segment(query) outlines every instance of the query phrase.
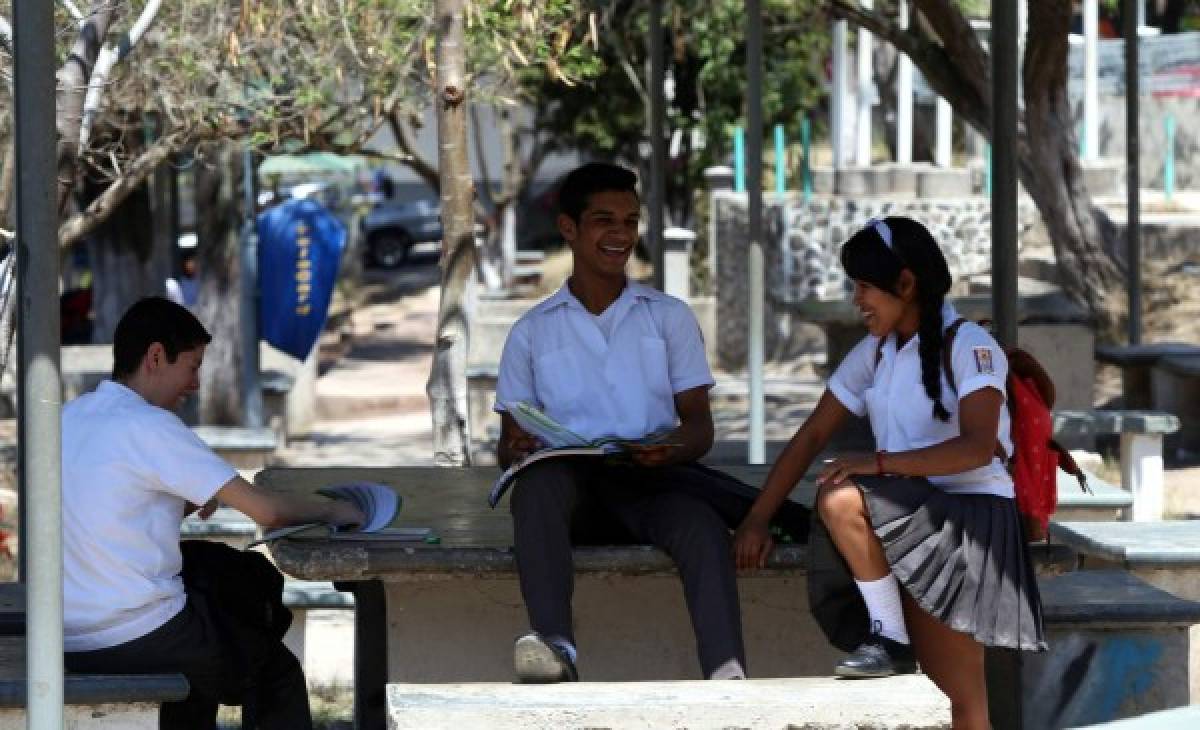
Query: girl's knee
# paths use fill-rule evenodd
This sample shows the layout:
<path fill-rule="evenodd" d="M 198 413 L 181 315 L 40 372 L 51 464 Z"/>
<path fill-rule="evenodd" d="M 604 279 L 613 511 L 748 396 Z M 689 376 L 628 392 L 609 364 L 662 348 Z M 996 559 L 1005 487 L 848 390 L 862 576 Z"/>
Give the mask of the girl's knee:
<path fill-rule="evenodd" d="M 844 519 L 862 516 L 864 512 L 862 497 L 857 487 L 852 484 L 845 484 L 838 487 L 822 489 L 818 495 L 816 505 L 820 516 L 827 526 Z"/>

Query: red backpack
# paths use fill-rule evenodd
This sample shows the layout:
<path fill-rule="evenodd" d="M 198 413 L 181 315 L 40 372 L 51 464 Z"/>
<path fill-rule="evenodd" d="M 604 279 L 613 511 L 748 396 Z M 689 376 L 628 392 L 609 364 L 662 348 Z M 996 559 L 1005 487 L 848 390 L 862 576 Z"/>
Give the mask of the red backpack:
<path fill-rule="evenodd" d="M 1083 491 L 1090 493 L 1085 475 L 1068 451 L 1054 440 L 1052 410 L 1056 395 L 1054 383 L 1041 364 L 1027 351 L 1015 348 L 1003 348 L 1009 364 L 1006 400 L 1010 415 L 1013 454 L 1007 454 L 998 440 L 995 453 L 1006 465 L 1013 478 L 1016 500 L 1027 540 L 1036 542 L 1046 538 L 1049 519 L 1057 507 L 1057 471 L 1059 467 L 1078 480 Z M 959 318 L 945 332 L 943 351 L 943 365 L 949 385 L 957 393 L 952 366 L 952 349 L 954 336 L 966 318 Z"/>

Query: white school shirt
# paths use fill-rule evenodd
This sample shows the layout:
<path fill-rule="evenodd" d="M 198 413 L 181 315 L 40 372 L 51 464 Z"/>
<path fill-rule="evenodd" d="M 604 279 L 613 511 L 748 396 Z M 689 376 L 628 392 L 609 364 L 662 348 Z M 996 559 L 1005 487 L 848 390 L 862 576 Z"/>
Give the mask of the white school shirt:
<path fill-rule="evenodd" d="M 714 382 L 706 360 L 704 345 L 697 321 L 685 302 L 630 280 L 622 292 L 597 320 L 564 285 L 553 295 L 531 309 L 515 323 L 506 340 L 499 369 L 494 410 L 504 413 L 506 404 L 524 400 L 536 406 L 557 422 L 588 440 L 605 437 L 638 438 L 652 432 L 673 428 L 679 423 L 673 395 L 695 387 L 711 387 Z"/>
<path fill-rule="evenodd" d="M 64 650 L 87 651 L 117 646 L 156 630 L 184 608 L 186 598 L 181 577 L 180 528 L 186 501 L 201 506 L 238 473 L 233 467 L 213 453 L 175 414 L 149 403 L 132 390 L 114 381 L 104 381 L 95 390 L 68 403 L 62 410 L 62 460 L 64 580 Z"/>
<path fill-rule="evenodd" d="M 902 452 L 939 444 L 959 435 L 959 400 L 982 388 L 993 387 L 1006 397 L 1007 360 L 1002 349 L 988 332 L 974 322 L 964 321 L 954 336 L 951 360 L 956 389 L 951 389 L 942 356 L 937 359 L 942 373 L 941 400 L 951 418 L 945 423 L 932 415 L 933 402 L 926 393 L 922 382 L 918 335 L 914 335 L 897 351 L 895 334 L 889 334 L 880 351 L 878 336 L 867 335 L 845 358 L 830 379 L 828 389 L 849 411 L 859 416 L 867 415 L 875 435 L 877 449 L 889 452 Z M 928 477 L 930 482 L 948 492 L 989 494 L 1010 498 L 1014 495 L 1012 479 L 1000 459 L 995 456 L 989 464 L 963 473 Z M 1007 455 L 1012 453 L 1009 412 L 1005 406 L 1000 412 L 997 436 Z M 952 305 L 946 303 L 941 313 L 945 329 L 960 317 Z"/>

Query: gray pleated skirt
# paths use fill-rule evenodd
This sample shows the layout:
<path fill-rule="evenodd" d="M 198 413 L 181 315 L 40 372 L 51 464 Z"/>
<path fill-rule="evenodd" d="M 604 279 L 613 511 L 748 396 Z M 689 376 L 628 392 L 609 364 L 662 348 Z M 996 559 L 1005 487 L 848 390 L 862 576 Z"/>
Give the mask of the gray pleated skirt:
<path fill-rule="evenodd" d="M 985 646 L 1037 651 L 1046 650 L 1040 601 L 1034 572 L 1014 500 L 995 496 L 946 493 L 923 478 L 859 476 L 855 478 L 865 498 L 873 529 L 880 540 L 894 575 L 920 607 L 951 628 L 970 635 Z M 847 565 L 814 511 L 814 524 L 810 535 L 808 589 L 812 614 L 833 645 L 850 652 L 867 638 L 869 627 L 867 610 Z"/>

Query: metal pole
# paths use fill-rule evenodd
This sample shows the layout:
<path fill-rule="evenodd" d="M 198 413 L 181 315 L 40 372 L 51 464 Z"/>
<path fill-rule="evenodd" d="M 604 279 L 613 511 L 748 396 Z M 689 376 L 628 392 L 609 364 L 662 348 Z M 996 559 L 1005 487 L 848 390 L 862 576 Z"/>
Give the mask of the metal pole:
<path fill-rule="evenodd" d="M 663 0 L 650 0 L 649 43 L 650 55 L 649 72 L 650 106 L 648 118 L 651 155 L 648 209 L 649 217 L 648 233 L 650 237 L 649 247 L 654 257 L 655 286 L 661 290 L 664 286 L 665 248 L 663 237 L 664 215 L 666 148 L 663 134 L 664 122 L 664 44 L 662 23 L 663 11 Z"/>
<path fill-rule="evenodd" d="M 938 97 L 936 105 L 935 127 L 936 131 L 935 154 L 935 164 L 940 167 L 948 168 L 952 166 L 953 160 L 953 112 L 950 103 L 943 98 Z"/>
<path fill-rule="evenodd" d="M 1017 342 L 1017 160 L 1015 143 L 1017 138 L 1017 35 L 1018 31 L 1017 0 L 992 0 L 991 46 L 993 81 L 993 100 L 992 119 L 993 129 L 992 210 L 992 285 L 994 332 L 1001 345 L 1014 346 Z"/>
<path fill-rule="evenodd" d="M 60 730 L 63 726 L 63 702 L 61 432 L 60 334 L 58 293 L 59 287 L 54 39 L 53 4 L 40 0 L 13 0 L 14 51 L 17 259 L 19 369 L 18 374 L 18 466 L 22 515 L 21 552 L 37 558 L 27 561 L 26 586 L 27 727 L 36 730 Z"/>
<path fill-rule="evenodd" d="M 243 425 L 247 427 L 261 427 L 264 421 L 259 359 L 258 286 L 255 175 L 253 155 L 248 145 L 243 152 L 243 177 L 245 216 L 242 235 L 241 264 L 240 330 L 242 343 L 242 387 Z"/>
<path fill-rule="evenodd" d="M 765 464 L 765 421 L 763 376 L 765 323 L 764 318 L 765 295 L 763 249 L 762 176 L 763 153 L 762 88 L 762 15 L 759 0 L 746 0 L 747 27 L 746 32 L 747 56 L 747 184 L 749 243 L 748 321 L 749 329 L 748 355 L 749 385 L 749 427 L 748 460 L 750 464 Z"/>
<path fill-rule="evenodd" d="M 1128 292 L 1128 331 L 1130 344 L 1140 344 L 1142 331 L 1140 211 L 1140 173 L 1139 124 L 1140 84 L 1138 42 L 1138 0 L 1125 0 L 1124 11 L 1126 122 L 1127 201 L 1127 223 L 1126 228 Z"/>
<path fill-rule="evenodd" d="M 912 88 L 913 74 L 912 63 L 906 54 L 897 52 L 899 65 L 896 85 L 897 89 L 896 155 L 898 163 L 907 165 L 912 163 L 913 101 L 913 92 Z M 907 29 L 909 24 L 909 12 L 907 0 L 900 0 L 898 4 L 898 21 L 901 27 Z"/>

